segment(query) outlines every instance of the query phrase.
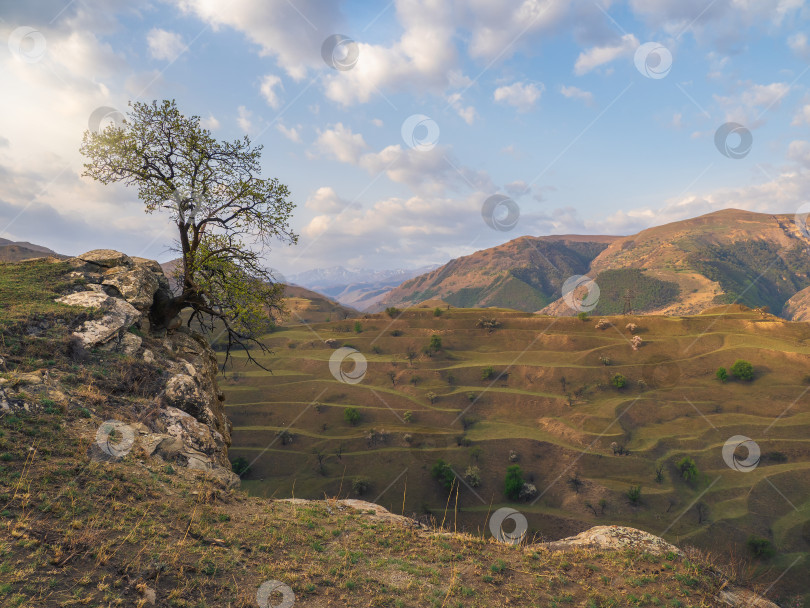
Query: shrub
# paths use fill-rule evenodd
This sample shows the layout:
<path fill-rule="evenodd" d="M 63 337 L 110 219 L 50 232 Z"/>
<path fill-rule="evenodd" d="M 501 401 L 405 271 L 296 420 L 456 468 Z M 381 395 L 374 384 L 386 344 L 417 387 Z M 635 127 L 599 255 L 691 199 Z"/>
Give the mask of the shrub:
<path fill-rule="evenodd" d="M 435 402 L 438 397 L 436 393 L 429 391 L 426 396 L 431 404 L 431 405 Z"/>
<path fill-rule="evenodd" d="M 596 325 L 595 326 L 596 329 L 604 330 L 605 329 L 611 325 L 606 319 L 603 318 L 598 320 Z"/>
<path fill-rule="evenodd" d="M 361 419 L 361 415 L 356 408 L 350 408 L 352 407 L 344 409 L 344 420 L 350 424 L 355 425 L 359 423 Z"/>
<path fill-rule="evenodd" d="M 631 346 L 633 350 L 638 350 L 641 345 L 643 341 L 642 337 L 635 334 L 631 340 Z"/>
<path fill-rule="evenodd" d="M 371 481 L 368 477 L 362 476 L 357 476 L 352 482 L 352 490 L 356 495 L 361 496 L 365 494 L 369 490 L 371 485 Z"/>
<path fill-rule="evenodd" d="M 432 477 L 438 481 L 445 489 L 450 490 L 452 487 L 455 480 L 455 475 L 449 465 L 443 459 L 439 459 L 432 467 L 431 472 Z"/>
<path fill-rule="evenodd" d="M 626 494 L 628 498 L 632 504 L 638 504 L 641 499 L 641 486 L 639 485 L 637 486 L 632 486 L 628 489 Z"/>
<path fill-rule="evenodd" d="M 481 378 L 483 380 L 488 380 L 494 376 L 494 369 L 492 366 L 488 366 L 484 368 L 483 367 Z"/>
<path fill-rule="evenodd" d="M 471 465 L 466 468 L 465 474 L 465 478 L 468 484 L 472 487 L 479 487 L 481 484 L 481 477 L 480 479 L 481 472 L 479 466 Z"/>
<path fill-rule="evenodd" d="M 392 306 L 393 307 L 386 307 L 385 312 L 390 318 L 394 318 L 401 314 L 401 310 L 397 308 Z"/>
<path fill-rule="evenodd" d="M 615 374 L 612 379 L 612 383 L 616 388 L 621 389 L 626 386 L 626 378 L 621 374 Z"/>
<path fill-rule="evenodd" d="M 742 380 L 750 381 L 753 380 L 754 374 L 753 367 L 750 362 L 741 359 L 736 361 L 731 368 L 731 373 L 736 377 Z"/>
<path fill-rule="evenodd" d="M 413 416 L 412 411 L 409 410 L 404 413 L 403 418 L 406 423 L 409 423 L 413 421 Z"/>
<path fill-rule="evenodd" d="M 490 333 L 502 326 L 502 323 L 495 318 L 481 317 L 476 324 L 476 327 L 486 329 Z"/>
<path fill-rule="evenodd" d="M 753 536 L 750 536 L 747 542 L 747 546 L 755 558 L 766 560 L 774 556 L 776 552 L 775 548 L 770 540 Z"/>
<path fill-rule="evenodd" d="M 440 336 L 435 334 L 431 336 L 429 346 L 429 350 L 439 352 L 442 348 L 442 341 Z"/>
<path fill-rule="evenodd" d="M 440 317 L 443 313 L 442 309 L 438 307 L 436 307 L 433 312 L 434 317 Z"/>
<path fill-rule="evenodd" d="M 626 325 L 626 331 L 627 329 L 630 333 L 634 333 L 638 330 L 638 326 L 634 323 L 631 322 Z"/>
<path fill-rule="evenodd" d="M 523 487 L 524 483 L 522 472 L 519 465 L 512 465 L 507 468 L 504 490 L 506 496 L 511 500 L 517 500 Z"/>
<path fill-rule="evenodd" d="M 236 458 L 231 462 L 232 470 L 234 473 L 241 477 L 245 476 L 249 474 L 251 469 L 250 465 L 245 458 L 240 456 Z"/>
<path fill-rule="evenodd" d="M 355 321 L 354 326 L 354 332 L 356 333 L 360 333 L 363 331 L 362 328 L 362 323 L 361 325 L 360 321 Z"/>
<path fill-rule="evenodd" d="M 725 367 L 719 367 L 716 372 L 716 376 L 720 381 L 724 383 L 726 382 L 728 378 L 728 373 Z"/>
<path fill-rule="evenodd" d="M 581 321 L 586 321 L 589 317 L 588 313 L 583 311 L 577 314 L 577 318 Z"/>
<path fill-rule="evenodd" d="M 699 473 L 698 469 L 693 459 L 689 457 L 685 457 L 679 461 L 677 465 L 683 479 L 687 482 L 691 482 L 697 480 Z"/>
<path fill-rule="evenodd" d="M 403 335 L 403 333 L 401 330 L 397 329 L 390 331 L 390 335 L 393 337 L 398 337 Z"/>

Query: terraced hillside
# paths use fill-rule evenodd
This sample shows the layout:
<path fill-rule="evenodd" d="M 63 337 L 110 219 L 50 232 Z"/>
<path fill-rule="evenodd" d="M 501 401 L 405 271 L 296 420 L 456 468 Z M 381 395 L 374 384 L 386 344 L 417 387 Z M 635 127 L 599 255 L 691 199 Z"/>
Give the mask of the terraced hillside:
<path fill-rule="evenodd" d="M 263 360 L 273 373 L 242 367 L 240 361 L 223 384 L 233 429 L 232 455 L 253 463 L 243 485 L 256 495 L 309 498 L 360 495 L 397 513 L 429 515 L 471 531 L 484 530 L 489 513 L 508 505 L 524 514 L 532 531 L 547 538 L 559 538 L 599 524 L 621 524 L 640 528 L 674 541 L 714 550 L 726 558 L 747 561 L 761 580 L 778 580 L 779 592 L 805 592 L 810 565 L 810 325 L 786 321 L 739 307 L 713 309 L 691 317 L 607 317 L 610 325 L 598 330 L 596 320 L 539 316 L 506 309 L 411 308 L 393 319 L 384 314 L 311 325 L 286 326 L 265 339 L 275 352 Z M 339 347 L 354 347 L 367 359 L 367 372 L 356 385 L 340 381 L 330 371 L 329 360 Z M 730 468 L 723 459 L 724 443 L 738 434 L 753 439 L 763 457 L 749 473 Z M 511 501 L 503 494 L 507 467 L 516 464 L 537 493 L 527 499 Z M 714 374 L 721 365 L 729 370 L 738 358 L 753 363 L 754 379 L 720 381 Z M 453 489 L 449 492 L 432 474 L 438 460 L 444 460 L 455 475 L 437 470 Z M 627 323 L 635 323 L 642 345 L 634 351 Z M 497 319 L 494 328 L 477 327 L 481 315 Z M 613 384 L 617 373 L 626 379 L 622 389 Z M 747 458 L 744 446 L 736 451 L 738 460 Z M 353 375 L 348 359 L 340 369 Z"/>

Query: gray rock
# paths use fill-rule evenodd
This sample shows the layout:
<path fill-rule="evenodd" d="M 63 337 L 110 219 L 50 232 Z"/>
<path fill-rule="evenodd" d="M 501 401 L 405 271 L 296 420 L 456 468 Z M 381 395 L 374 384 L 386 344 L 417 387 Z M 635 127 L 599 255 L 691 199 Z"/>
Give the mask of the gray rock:
<path fill-rule="evenodd" d="M 96 249 L 77 256 L 79 260 L 108 268 L 119 266 L 132 266 L 133 262 L 131 258 L 125 254 L 111 249 Z"/>
<path fill-rule="evenodd" d="M 114 287 L 122 295 L 125 300 L 140 310 L 145 311 L 151 309 L 153 298 L 159 287 L 158 277 L 145 266 L 137 266 L 133 268 L 115 268 L 106 272 L 102 284 L 106 286 Z"/>
<path fill-rule="evenodd" d="M 74 332 L 74 335 L 80 338 L 86 346 L 96 346 L 117 338 L 121 338 L 124 331 L 134 323 L 140 316 L 139 311 L 130 304 L 122 299 L 110 297 L 105 294 L 94 291 L 84 291 L 57 298 L 56 301 L 68 305 L 100 309 L 104 314 L 102 318 L 97 320 L 86 321 L 79 331 Z"/>

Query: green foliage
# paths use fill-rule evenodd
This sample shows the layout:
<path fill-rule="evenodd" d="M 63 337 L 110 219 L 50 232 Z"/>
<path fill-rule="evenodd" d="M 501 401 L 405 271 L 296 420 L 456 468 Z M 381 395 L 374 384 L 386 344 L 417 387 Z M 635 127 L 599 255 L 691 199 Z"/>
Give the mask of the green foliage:
<path fill-rule="evenodd" d="M 434 317 L 441 317 L 443 313 L 443 310 L 441 309 L 442 308 L 436 307 L 433 312 Z"/>
<path fill-rule="evenodd" d="M 492 366 L 488 366 L 484 368 L 483 367 L 481 378 L 483 380 L 488 380 L 494 376 L 494 369 Z"/>
<path fill-rule="evenodd" d="M 685 457 L 676 464 L 682 477 L 685 481 L 690 483 L 697 480 L 699 476 L 699 472 L 695 462 L 691 457 Z"/>
<path fill-rule="evenodd" d="M 344 420 L 348 423 L 352 425 L 356 425 L 360 422 L 361 418 L 359 411 L 356 408 L 350 407 L 344 410 Z"/>
<path fill-rule="evenodd" d="M 247 136 L 230 142 L 214 140 L 209 130 L 201 128 L 199 116 L 183 117 L 173 100 L 131 103 L 127 118 L 121 126 L 110 125 L 101 132 L 85 131 L 81 151 L 88 160 L 82 174 L 104 184 L 119 183 L 137 188 L 138 195 L 148 213 L 166 213 L 172 225 L 178 229 L 178 244 L 183 263 L 177 265 L 178 293 L 157 303 L 152 309 L 152 321 L 164 327 L 183 310 L 191 309 L 191 320 L 204 332 L 226 331 L 227 337 L 226 362 L 233 346 L 243 347 L 250 362 L 258 363 L 247 347 L 253 345 L 265 353 L 268 347 L 258 338 L 273 327 L 272 317 L 286 312 L 283 301 L 284 287 L 266 266 L 269 245 L 274 240 L 296 244 L 297 238 L 288 224 L 295 205 L 288 198 L 289 190 L 276 179 L 259 178 L 262 146 L 253 146 Z"/>
<path fill-rule="evenodd" d="M 621 389 L 626 386 L 626 378 L 621 374 L 615 374 L 612 378 L 611 382 L 616 388 Z"/>
<path fill-rule="evenodd" d="M 450 490 L 455 482 L 455 475 L 449 465 L 443 459 L 439 459 L 433 466 L 431 470 L 432 477 L 438 481 L 445 489 Z"/>
<path fill-rule="evenodd" d="M 442 348 L 442 341 L 439 335 L 434 334 L 431 337 L 429 345 L 429 350 L 436 352 L 440 351 Z"/>
<path fill-rule="evenodd" d="M 402 335 L 403 335 L 403 332 L 401 330 L 397 329 L 390 331 L 390 335 L 393 337 L 398 337 Z"/>
<path fill-rule="evenodd" d="M 386 307 L 385 312 L 390 318 L 394 318 L 400 315 L 401 314 L 401 310 L 395 307 L 391 306 L 391 307 Z"/>
<path fill-rule="evenodd" d="M 643 311 L 655 309 L 675 301 L 679 294 L 680 289 L 677 283 L 662 280 L 645 274 L 642 270 L 635 268 L 605 270 L 599 274 L 598 281 L 600 288 L 600 296 L 598 304 L 592 313 L 598 315 L 608 315 L 621 314 L 624 308 L 625 300 L 625 294 L 629 291 L 632 295 L 631 303 L 635 311 Z"/>
<path fill-rule="evenodd" d="M 240 456 L 236 458 L 231 462 L 232 470 L 234 473 L 241 477 L 247 476 L 250 473 L 251 469 L 249 462 L 245 458 Z"/>
<path fill-rule="evenodd" d="M 353 328 L 355 333 L 361 333 L 363 330 L 362 325 L 360 321 L 355 321 Z"/>
<path fill-rule="evenodd" d="M 364 476 L 358 476 L 353 479 L 352 484 L 352 490 L 355 495 L 362 496 L 369 490 L 371 485 L 371 481 L 368 477 Z"/>
<path fill-rule="evenodd" d="M 747 539 L 747 546 L 753 555 L 758 559 L 767 560 L 771 558 L 776 554 L 776 550 L 773 544 L 770 540 L 763 538 L 752 536 Z"/>
<path fill-rule="evenodd" d="M 716 376 L 720 381 L 724 383 L 726 382 L 728 378 L 728 373 L 725 367 L 719 367 L 716 372 Z"/>
<path fill-rule="evenodd" d="M 471 465 L 466 468 L 465 474 L 465 478 L 468 484 L 472 487 L 479 487 L 481 484 L 481 471 L 479 467 L 475 465 Z"/>
<path fill-rule="evenodd" d="M 581 321 L 586 321 L 589 317 L 588 313 L 583 311 L 582 311 L 577 314 L 577 318 Z"/>
<path fill-rule="evenodd" d="M 632 486 L 627 490 L 626 494 L 631 503 L 635 505 L 636 504 L 640 503 L 642 490 L 641 485 Z"/>
<path fill-rule="evenodd" d="M 524 483 L 521 467 L 516 464 L 514 465 L 510 465 L 507 469 L 505 480 L 504 491 L 505 495 L 511 500 L 517 500 Z"/>
<path fill-rule="evenodd" d="M 403 418 L 406 423 L 409 423 L 413 421 L 413 416 L 412 411 L 408 410 L 404 412 Z"/>
<path fill-rule="evenodd" d="M 753 380 L 754 376 L 753 365 L 749 362 L 741 359 L 736 361 L 731 368 L 731 373 L 739 379 L 749 381 Z"/>

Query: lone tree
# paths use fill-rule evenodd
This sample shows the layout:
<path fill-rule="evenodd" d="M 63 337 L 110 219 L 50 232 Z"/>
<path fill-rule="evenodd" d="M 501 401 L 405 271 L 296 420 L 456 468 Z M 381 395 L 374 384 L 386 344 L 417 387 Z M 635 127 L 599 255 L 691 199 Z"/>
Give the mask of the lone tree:
<path fill-rule="evenodd" d="M 207 129 L 201 128 L 199 116 L 187 117 L 181 114 L 174 101 L 130 102 L 130 111 L 121 126 L 110 125 L 101 132 L 85 131 L 81 151 L 90 161 L 84 165 L 84 175 L 106 184 L 121 182 L 127 186 L 135 186 L 147 213 L 166 212 L 178 231 L 176 249 L 182 256 L 177 271 L 175 293 L 158 295 L 149 318 L 155 327 L 164 328 L 184 310 L 191 309 L 188 324 L 196 322 L 207 334 L 220 327 L 227 333 L 226 363 L 234 346 L 244 347 L 249 360 L 260 366 L 250 353 L 249 346 L 256 345 L 263 351 L 268 350 L 257 338 L 272 327 L 274 318 L 284 313 L 283 298 L 284 287 L 262 263 L 273 239 L 292 244 L 298 242 L 288 223 L 295 204 L 288 200 L 289 190 L 276 179 L 259 178 L 262 146 L 253 146 L 248 136 L 229 142 L 215 140 Z"/>

